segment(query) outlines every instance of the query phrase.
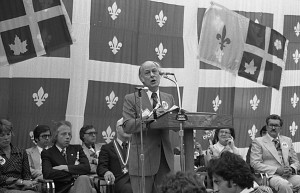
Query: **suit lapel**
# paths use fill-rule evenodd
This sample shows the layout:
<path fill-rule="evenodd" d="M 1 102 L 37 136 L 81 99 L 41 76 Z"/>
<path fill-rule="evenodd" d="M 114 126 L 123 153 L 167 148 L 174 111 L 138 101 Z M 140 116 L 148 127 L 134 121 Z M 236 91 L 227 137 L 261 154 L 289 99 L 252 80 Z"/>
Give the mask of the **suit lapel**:
<path fill-rule="evenodd" d="M 32 150 L 32 155 L 33 153 L 32 157 L 34 164 L 35 169 L 40 169 L 41 163 L 41 156 L 37 147 L 36 145 Z"/>
<path fill-rule="evenodd" d="M 67 163 L 65 159 L 60 151 L 56 146 L 55 144 L 54 147 L 53 145 L 54 151 L 58 152 L 56 153 L 58 156 L 58 160 L 56 161 L 60 164 L 58 165 L 63 165 L 63 164 L 67 165 Z"/>
<path fill-rule="evenodd" d="M 263 139 L 264 145 L 267 150 L 268 148 L 268 152 L 269 150 L 270 152 L 281 165 L 281 161 L 277 151 L 274 144 L 270 139 L 268 136 L 264 136 Z"/>

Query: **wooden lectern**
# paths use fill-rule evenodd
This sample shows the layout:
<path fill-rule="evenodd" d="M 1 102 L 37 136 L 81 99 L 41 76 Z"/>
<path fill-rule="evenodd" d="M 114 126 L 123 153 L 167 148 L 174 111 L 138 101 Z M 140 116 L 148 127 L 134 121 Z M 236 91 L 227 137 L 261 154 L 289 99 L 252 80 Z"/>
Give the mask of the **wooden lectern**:
<path fill-rule="evenodd" d="M 194 171 L 194 151 L 193 130 L 210 130 L 218 128 L 232 128 L 233 126 L 232 119 L 232 115 L 217 115 L 216 113 L 198 112 L 184 112 L 187 116 L 187 121 L 182 121 L 184 133 L 183 142 L 184 140 L 185 163 L 185 167 L 186 171 Z M 154 121 L 149 124 L 149 129 L 166 129 L 178 131 L 180 127 L 180 122 L 176 118 L 178 114 L 179 108 L 167 112 L 161 115 Z"/>

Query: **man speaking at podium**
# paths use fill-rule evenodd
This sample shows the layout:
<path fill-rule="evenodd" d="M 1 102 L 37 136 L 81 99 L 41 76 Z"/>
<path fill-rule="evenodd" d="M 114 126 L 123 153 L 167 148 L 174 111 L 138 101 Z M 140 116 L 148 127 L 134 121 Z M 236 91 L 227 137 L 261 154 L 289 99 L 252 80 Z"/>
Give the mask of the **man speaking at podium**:
<path fill-rule="evenodd" d="M 147 89 L 143 88 L 138 88 L 136 92 L 125 96 L 123 108 L 124 130 L 127 133 L 132 133 L 132 139 L 129 160 L 129 173 L 133 191 L 135 193 L 142 193 L 141 185 L 142 183 L 142 167 L 140 158 L 141 150 L 141 138 L 140 134 L 141 128 L 140 107 L 142 105 L 142 117 L 146 122 L 150 115 L 150 120 L 153 115 L 153 111 L 166 111 L 171 108 L 175 104 L 173 96 L 169 94 L 160 91 L 159 88 L 161 76 L 160 65 L 156 62 L 150 61 L 146 61 L 139 67 L 139 79 Z M 158 193 L 158 187 L 162 181 L 162 178 L 168 173 L 173 172 L 174 164 L 174 157 L 169 137 L 169 129 L 151 129 L 146 127 L 146 124 L 143 124 L 143 133 L 144 163 L 145 185 L 146 193 Z M 141 95 L 141 105 L 140 104 L 139 92 Z"/>

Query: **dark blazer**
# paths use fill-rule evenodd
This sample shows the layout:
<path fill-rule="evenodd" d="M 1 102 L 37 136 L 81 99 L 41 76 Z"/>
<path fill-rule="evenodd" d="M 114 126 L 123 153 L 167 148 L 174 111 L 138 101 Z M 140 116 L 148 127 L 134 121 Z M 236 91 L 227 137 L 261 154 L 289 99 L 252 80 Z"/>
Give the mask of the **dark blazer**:
<path fill-rule="evenodd" d="M 54 181 L 56 190 L 57 193 L 63 193 L 68 192 L 71 187 L 72 187 L 75 180 L 74 177 L 78 175 L 82 175 L 90 173 L 90 167 L 89 162 L 81 146 L 79 145 L 69 145 L 66 149 L 67 158 L 68 164 L 65 159 L 57 147 L 54 144 L 52 147 L 46 150 L 42 151 L 41 158 L 42 156 L 42 172 L 45 179 L 51 179 Z M 69 172 L 53 169 L 53 167 L 60 165 L 68 165 Z M 79 152 L 79 164 L 75 166 L 76 157 Z"/>
<path fill-rule="evenodd" d="M 121 165 L 116 151 L 114 145 L 113 141 L 108 144 L 103 145 L 99 154 L 98 162 L 97 173 L 102 178 L 107 171 L 111 171 L 114 175 L 116 179 L 115 182 L 115 192 L 132 192 L 131 187 L 130 185 L 130 190 L 123 190 L 124 187 L 128 187 L 126 184 L 130 183 L 129 175 L 128 173 L 124 174 L 123 173 L 121 169 Z"/>

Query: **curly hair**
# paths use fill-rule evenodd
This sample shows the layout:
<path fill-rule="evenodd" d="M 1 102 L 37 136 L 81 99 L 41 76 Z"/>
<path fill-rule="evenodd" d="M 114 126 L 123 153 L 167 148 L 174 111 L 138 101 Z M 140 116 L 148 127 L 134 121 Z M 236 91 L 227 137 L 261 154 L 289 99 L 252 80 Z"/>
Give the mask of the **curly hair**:
<path fill-rule="evenodd" d="M 254 177 L 248 165 L 242 158 L 242 157 L 233 153 L 226 151 L 221 154 L 220 158 L 216 159 L 212 159 L 209 161 L 208 168 L 208 173 L 211 179 L 213 175 L 217 175 L 221 177 L 225 180 L 228 181 L 232 180 L 235 183 L 241 188 L 243 189 L 247 188 L 251 188 L 253 185 Z"/>
<path fill-rule="evenodd" d="M 191 172 L 180 172 L 180 171 L 175 174 L 173 174 L 166 176 L 161 186 L 160 187 L 160 192 L 163 193 L 206 193 L 206 190 L 200 178 L 195 173 Z"/>

